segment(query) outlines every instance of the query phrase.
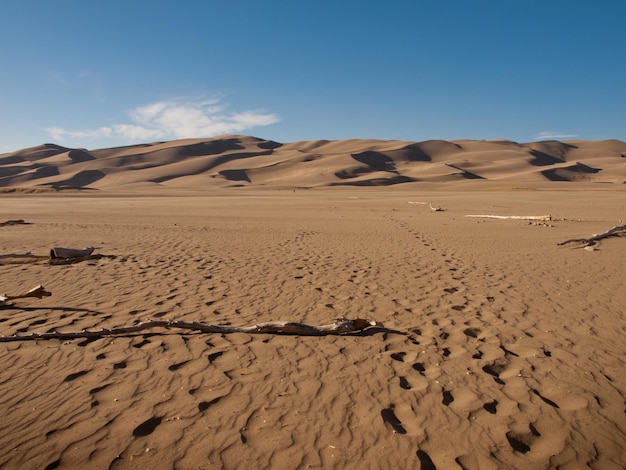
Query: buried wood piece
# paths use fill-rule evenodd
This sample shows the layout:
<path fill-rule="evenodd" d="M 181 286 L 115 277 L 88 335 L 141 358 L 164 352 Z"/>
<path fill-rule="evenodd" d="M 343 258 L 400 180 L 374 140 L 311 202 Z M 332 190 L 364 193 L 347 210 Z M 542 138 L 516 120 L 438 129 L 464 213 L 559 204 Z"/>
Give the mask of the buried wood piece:
<path fill-rule="evenodd" d="M 96 256 L 92 254 L 95 249 L 94 247 L 89 247 L 82 249 L 78 249 L 55 247 L 50 250 L 50 258 L 49 263 L 53 265 L 60 265 L 71 264 L 91 259 L 92 259 Z"/>
<path fill-rule="evenodd" d="M 29 224 L 22 219 L 14 219 L 12 220 L 7 220 L 3 222 L 0 222 L 0 226 L 14 225 L 25 224 Z"/>
<path fill-rule="evenodd" d="M 431 211 L 435 212 L 436 211 L 444 211 L 444 209 L 443 208 L 438 206 L 433 206 L 429 201 L 429 206 Z"/>
<path fill-rule="evenodd" d="M 16 295 L 0 294 L 0 306 L 4 306 L 9 301 L 17 299 L 26 298 L 39 298 L 39 299 L 53 295 L 50 292 L 46 291 L 42 284 L 31 289 L 25 294 Z"/>
<path fill-rule="evenodd" d="M 545 221 L 552 221 L 551 215 L 531 216 L 519 216 L 515 215 L 509 216 L 491 215 L 485 214 L 487 215 L 467 215 L 464 217 L 481 218 L 504 219 L 526 220 Z"/>
<path fill-rule="evenodd" d="M 284 321 L 268 322 L 242 327 L 223 325 L 212 325 L 196 322 L 157 320 L 142 322 L 132 326 L 95 330 L 86 330 L 71 332 L 61 332 L 55 331 L 43 333 L 37 333 L 16 335 L 0 336 L 0 342 L 58 339 L 97 338 L 112 336 L 133 334 L 143 330 L 155 328 L 175 328 L 199 331 L 205 333 L 218 333 L 222 334 L 231 333 L 264 334 L 297 335 L 315 336 L 348 334 L 362 331 L 368 328 L 382 325 L 374 321 L 356 318 L 358 319 L 336 319 L 331 324 L 316 326 L 301 323 Z"/>
<path fill-rule="evenodd" d="M 590 246 L 594 245 L 599 240 L 613 236 L 621 236 L 626 233 L 626 225 L 618 225 L 600 234 L 596 234 L 588 238 L 579 238 L 566 240 L 557 244 L 560 246 L 570 243 L 580 243 L 586 246 Z"/>

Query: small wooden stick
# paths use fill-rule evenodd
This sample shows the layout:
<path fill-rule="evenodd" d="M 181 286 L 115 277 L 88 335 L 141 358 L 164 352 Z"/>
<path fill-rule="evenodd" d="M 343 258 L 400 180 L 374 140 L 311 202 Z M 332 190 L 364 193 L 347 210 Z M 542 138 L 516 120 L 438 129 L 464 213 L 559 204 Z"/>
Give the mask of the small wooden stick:
<path fill-rule="evenodd" d="M 19 295 L 14 295 L 0 294 L 0 306 L 5 305 L 6 302 L 9 301 L 22 298 L 27 298 L 31 297 L 40 299 L 46 297 L 53 295 L 50 292 L 46 291 L 42 284 L 29 290 L 27 293 Z"/>

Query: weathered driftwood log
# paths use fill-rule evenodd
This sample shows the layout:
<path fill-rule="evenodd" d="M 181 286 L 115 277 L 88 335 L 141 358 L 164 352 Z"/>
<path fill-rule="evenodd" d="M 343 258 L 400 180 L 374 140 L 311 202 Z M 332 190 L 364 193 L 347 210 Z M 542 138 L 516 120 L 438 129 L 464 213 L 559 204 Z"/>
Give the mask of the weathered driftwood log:
<path fill-rule="evenodd" d="M 613 236 L 622 236 L 626 231 L 626 225 L 619 225 L 610 229 L 605 232 L 600 234 L 596 234 L 588 238 L 583 238 L 571 239 L 558 243 L 558 245 L 564 245 L 570 243 L 580 243 L 586 246 L 591 246 L 595 244 L 599 240 Z"/>
<path fill-rule="evenodd" d="M 50 292 L 46 291 L 42 284 L 31 289 L 25 294 L 16 295 L 0 294 L 0 306 L 6 305 L 7 302 L 12 300 L 24 298 L 39 298 L 39 299 L 53 295 Z"/>
<path fill-rule="evenodd" d="M 487 215 L 467 215 L 464 217 L 481 218 L 504 219 L 526 220 L 543 221 L 548 221 L 552 220 L 551 215 L 531 216 L 519 216 L 515 215 L 509 216 L 494 215 L 490 215 L 486 214 Z"/>
<path fill-rule="evenodd" d="M 49 263 L 55 265 L 71 264 L 91 259 L 97 258 L 97 256 L 93 255 L 94 247 L 89 247 L 82 249 L 55 247 L 50 250 L 50 258 Z"/>
<path fill-rule="evenodd" d="M 112 336 L 133 334 L 147 329 L 160 328 L 175 328 L 199 331 L 205 333 L 219 333 L 223 334 L 230 333 L 297 335 L 317 336 L 330 335 L 341 335 L 363 331 L 368 328 L 382 325 L 374 321 L 356 318 L 358 319 L 338 319 L 330 324 L 319 326 L 308 325 L 301 323 L 284 321 L 268 322 L 242 327 L 223 325 L 212 325 L 196 322 L 157 320 L 142 322 L 132 326 L 95 330 L 86 330 L 71 332 L 53 332 L 0 336 L 0 342 L 59 339 L 65 340 L 81 338 L 98 338 Z"/>
<path fill-rule="evenodd" d="M 80 258 L 87 257 L 91 255 L 95 249 L 94 247 L 90 247 L 82 249 L 75 249 L 69 248 L 55 247 L 50 250 L 50 258 L 54 259 L 57 258 Z"/>

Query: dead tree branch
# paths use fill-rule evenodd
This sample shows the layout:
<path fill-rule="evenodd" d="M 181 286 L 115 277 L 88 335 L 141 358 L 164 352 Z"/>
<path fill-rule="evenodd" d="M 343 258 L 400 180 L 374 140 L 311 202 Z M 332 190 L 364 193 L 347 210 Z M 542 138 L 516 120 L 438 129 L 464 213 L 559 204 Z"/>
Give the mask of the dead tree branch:
<path fill-rule="evenodd" d="M 317 336 L 330 335 L 341 335 L 363 331 L 368 328 L 382 325 L 374 321 L 356 318 L 358 319 L 338 319 L 330 324 L 319 326 L 308 325 L 303 323 L 281 321 L 260 323 L 255 325 L 241 327 L 225 325 L 213 325 L 197 322 L 158 320 L 142 322 L 132 326 L 95 330 L 86 330 L 71 332 L 60 332 L 56 331 L 40 333 L 0 336 L 0 342 L 7 342 L 58 339 L 65 340 L 81 338 L 98 338 L 133 334 L 147 329 L 160 328 L 175 328 L 199 331 L 205 333 L 218 333 L 222 334 L 231 333 L 264 334 L 297 335 Z"/>
<path fill-rule="evenodd" d="M 588 238 L 581 238 L 571 239 L 558 243 L 559 246 L 564 245 L 570 243 L 580 243 L 586 246 L 590 246 L 594 245 L 599 240 L 613 236 L 622 236 L 626 231 L 626 225 L 619 225 L 610 229 L 605 232 L 600 234 L 596 234 Z"/>

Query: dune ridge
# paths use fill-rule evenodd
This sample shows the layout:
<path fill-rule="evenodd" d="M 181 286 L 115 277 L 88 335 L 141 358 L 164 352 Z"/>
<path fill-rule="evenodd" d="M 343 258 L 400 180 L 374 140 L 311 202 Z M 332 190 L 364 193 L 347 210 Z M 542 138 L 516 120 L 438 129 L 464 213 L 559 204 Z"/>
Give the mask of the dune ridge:
<path fill-rule="evenodd" d="M 68 148 L 52 144 L 46 144 L 0 155 L 0 190 L 19 188 L 63 190 L 76 189 L 109 190 L 155 187 L 188 188 L 216 188 L 245 186 L 286 187 L 385 186 L 407 183 L 431 182 L 444 183 L 474 180 L 514 182 L 596 182 L 622 184 L 626 182 L 626 143 L 618 140 L 588 141 L 579 140 L 520 143 L 505 140 L 491 141 L 460 140 L 452 141 L 433 140 L 420 142 L 366 139 L 324 140 L 281 143 L 249 136 L 225 135 L 208 139 L 188 139 L 93 150 Z"/>

